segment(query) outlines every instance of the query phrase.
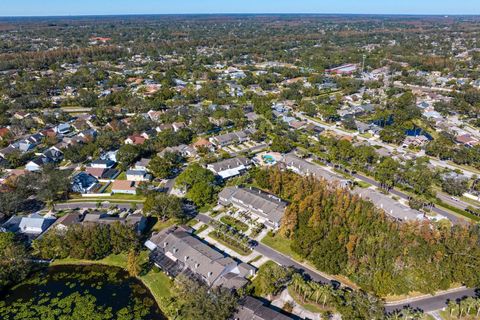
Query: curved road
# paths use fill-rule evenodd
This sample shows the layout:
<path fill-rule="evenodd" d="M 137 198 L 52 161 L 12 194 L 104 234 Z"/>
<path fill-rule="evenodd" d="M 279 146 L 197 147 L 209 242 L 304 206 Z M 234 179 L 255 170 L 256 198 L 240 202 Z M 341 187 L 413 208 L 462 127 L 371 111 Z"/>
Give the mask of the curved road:
<path fill-rule="evenodd" d="M 421 309 L 425 312 L 435 311 L 447 306 L 448 301 L 455 300 L 470 296 L 476 296 L 476 289 L 466 288 L 461 288 L 457 290 L 440 294 L 436 296 L 424 296 L 395 303 L 386 304 L 385 308 L 387 312 L 391 312 L 409 306 L 409 307 Z M 255 250 L 264 256 L 284 266 L 290 266 L 310 276 L 313 280 L 318 282 L 338 285 L 338 283 L 319 271 L 315 270 L 296 261 L 290 257 L 271 248 L 259 242 Z M 63 203 L 55 205 L 56 209 L 97 209 L 97 202 L 78 202 L 76 203 Z M 119 208 L 124 209 L 128 209 L 132 207 L 129 203 L 102 202 L 102 208 L 108 208 L 114 204 Z M 205 223 L 210 223 L 213 219 L 206 215 L 198 213 L 195 218 Z M 137 208 L 141 208 L 143 204 L 137 204 Z"/>

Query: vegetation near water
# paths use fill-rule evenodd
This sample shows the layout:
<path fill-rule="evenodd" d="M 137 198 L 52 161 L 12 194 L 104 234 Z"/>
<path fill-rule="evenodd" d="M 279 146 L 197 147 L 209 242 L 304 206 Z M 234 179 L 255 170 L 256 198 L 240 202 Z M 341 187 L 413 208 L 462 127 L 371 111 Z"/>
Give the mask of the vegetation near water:
<path fill-rule="evenodd" d="M 65 266 L 55 266 L 35 273 L 27 280 L 17 285 L 11 289 L 3 293 L 0 303 L 0 319 L 77 319 L 88 320 L 119 319 L 123 320 L 134 319 L 165 319 L 152 296 L 139 280 L 129 277 L 128 273 L 119 268 L 96 265 L 88 266 Z"/>

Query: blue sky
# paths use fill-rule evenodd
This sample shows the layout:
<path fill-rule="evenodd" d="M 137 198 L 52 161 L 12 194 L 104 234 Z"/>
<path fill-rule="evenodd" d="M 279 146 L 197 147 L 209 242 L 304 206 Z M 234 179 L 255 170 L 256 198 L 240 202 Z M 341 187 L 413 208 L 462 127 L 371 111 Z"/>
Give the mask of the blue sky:
<path fill-rule="evenodd" d="M 361 13 L 384 14 L 480 14 L 480 0 L 333 0 L 202 0 L 179 0 L 175 1 L 169 0 L 0 0 L 0 16 L 74 15 L 115 14 L 165 14 L 188 13 Z"/>

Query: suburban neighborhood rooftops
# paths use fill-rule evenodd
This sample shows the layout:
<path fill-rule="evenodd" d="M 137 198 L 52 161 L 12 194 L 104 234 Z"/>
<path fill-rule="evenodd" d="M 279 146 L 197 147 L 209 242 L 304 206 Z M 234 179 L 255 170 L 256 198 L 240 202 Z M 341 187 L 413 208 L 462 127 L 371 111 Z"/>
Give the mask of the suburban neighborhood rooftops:
<path fill-rule="evenodd" d="M 219 202 L 226 205 L 231 204 L 241 207 L 246 210 L 248 210 L 259 216 L 268 220 L 275 225 L 279 225 L 288 204 L 287 202 L 275 196 L 257 189 L 250 188 L 228 187 L 222 190 L 219 195 Z"/>

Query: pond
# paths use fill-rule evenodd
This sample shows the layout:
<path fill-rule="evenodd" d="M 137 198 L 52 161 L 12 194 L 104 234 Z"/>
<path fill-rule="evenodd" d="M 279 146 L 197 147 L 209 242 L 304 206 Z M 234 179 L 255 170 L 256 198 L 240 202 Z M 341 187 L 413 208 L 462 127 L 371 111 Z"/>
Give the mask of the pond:
<path fill-rule="evenodd" d="M 51 267 L 33 274 L 25 281 L 5 292 L 0 297 L 0 319 L 77 319 L 87 320 L 120 319 L 124 320 L 131 319 L 166 319 L 159 308 L 150 292 L 138 279 L 130 277 L 127 272 L 122 269 L 108 266 L 95 265 L 83 266 L 73 266 L 69 265 Z"/>

